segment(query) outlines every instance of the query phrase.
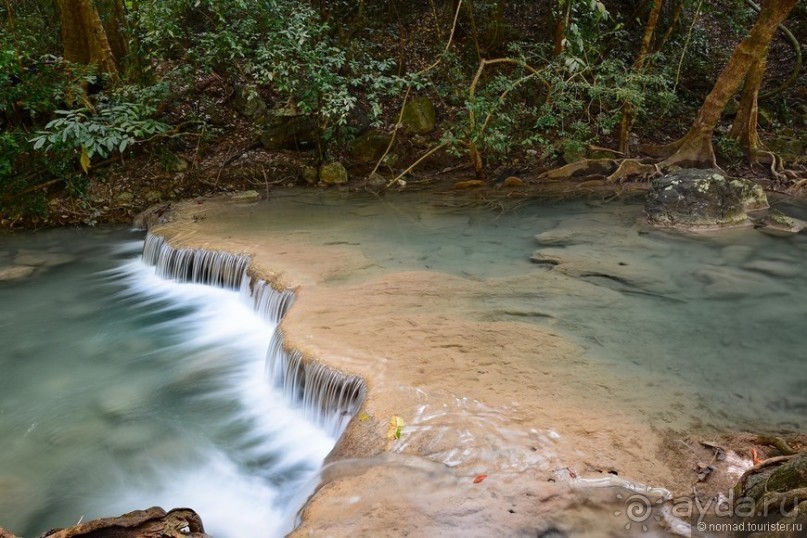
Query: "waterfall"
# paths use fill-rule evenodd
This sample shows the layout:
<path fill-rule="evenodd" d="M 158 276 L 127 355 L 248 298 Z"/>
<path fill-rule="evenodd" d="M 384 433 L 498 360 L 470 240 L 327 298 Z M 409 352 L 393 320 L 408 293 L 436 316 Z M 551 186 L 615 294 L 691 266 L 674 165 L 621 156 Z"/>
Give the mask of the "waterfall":
<path fill-rule="evenodd" d="M 242 278 L 240 293 L 243 301 L 251 306 L 253 310 L 267 320 L 275 324 L 279 323 L 294 302 L 294 292 L 290 290 L 277 290 L 268 282 L 262 279 L 255 279 L 248 277 Z"/>
<path fill-rule="evenodd" d="M 240 290 L 241 298 L 265 319 L 274 323 L 276 328 L 270 340 L 267 352 L 266 367 L 270 382 L 277 386 L 292 405 L 302 408 L 307 418 L 332 434 L 338 436 L 358 409 L 365 395 L 365 386 L 362 378 L 345 374 L 320 363 L 305 359 L 299 350 L 285 350 L 282 333 L 277 326 L 294 302 L 294 292 L 290 290 L 277 290 L 267 281 L 250 276 L 247 271 L 251 259 L 248 255 L 201 249 L 174 248 L 162 237 L 148 232 L 142 254 L 144 263 L 156 267 L 156 274 L 163 278 Z"/>
<path fill-rule="evenodd" d="M 165 239 L 149 232 L 146 238 L 143 253 L 143 260 L 146 264 L 155 266 L 157 275 L 163 278 L 180 281 L 204 284 L 231 289 L 238 289 L 241 283 L 250 261 L 249 256 L 242 254 L 234 254 L 223 251 L 213 251 L 201 249 L 177 248 L 171 247 Z"/>
<path fill-rule="evenodd" d="M 291 403 L 302 407 L 307 417 L 333 434 L 338 435 L 357 410 L 364 398 L 365 388 L 363 380 L 358 377 L 345 374 L 316 362 L 305 361 L 302 354 L 297 350 L 288 351 L 284 349 L 282 331 L 276 330 L 272 337 L 267 354 L 267 369 L 270 377 Z"/>

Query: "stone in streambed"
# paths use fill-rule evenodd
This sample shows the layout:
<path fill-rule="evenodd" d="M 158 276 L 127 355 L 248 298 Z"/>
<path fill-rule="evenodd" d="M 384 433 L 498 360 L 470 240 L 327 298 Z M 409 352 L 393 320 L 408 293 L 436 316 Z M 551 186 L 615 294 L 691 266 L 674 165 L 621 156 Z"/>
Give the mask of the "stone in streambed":
<path fill-rule="evenodd" d="M 534 263 L 550 266 L 556 271 L 570 276 L 582 278 L 602 278 L 626 285 L 643 289 L 659 291 L 665 290 L 669 284 L 660 276 L 657 268 L 637 260 L 626 257 L 621 259 L 618 252 L 597 251 L 583 247 L 568 247 L 566 248 L 546 248 L 535 251 L 530 259 Z"/>
<path fill-rule="evenodd" d="M 789 236 L 802 232 L 807 226 L 807 222 L 789 216 L 775 209 L 771 209 L 762 217 L 754 220 L 754 225 L 757 230 L 769 235 L 778 236 Z"/>
<path fill-rule="evenodd" d="M 48 534 L 58 538 L 70 538 L 89 537 L 102 538 L 106 537 L 125 538 L 165 537 L 175 538 L 185 537 L 194 538 L 210 538 L 205 532 L 203 524 L 199 514 L 188 508 L 176 508 L 166 512 L 161 507 L 152 507 L 145 510 L 136 510 L 117 517 L 102 518 L 81 523 L 65 529 L 56 529 Z"/>
<path fill-rule="evenodd" d="M 728 178 L 718 170 L 682 169 L 670 173 L 653 181 L 646 200 L 645 209 L 646 218 L 650 224 L 694 230 L 703 229 L 712 229 L 749 223 L 747 211 L 768 207 L 767 199 L 761 187 L 750 180 L 735 178 Z"/>
<path fill-rule="evenodd" d="M 15 264 L 26 266 L 37 266 L 52 267 L 67 264 L 76 260 L 76 257 L 69 254 L 37 251 L 21 250 L 14 259 Z"/>

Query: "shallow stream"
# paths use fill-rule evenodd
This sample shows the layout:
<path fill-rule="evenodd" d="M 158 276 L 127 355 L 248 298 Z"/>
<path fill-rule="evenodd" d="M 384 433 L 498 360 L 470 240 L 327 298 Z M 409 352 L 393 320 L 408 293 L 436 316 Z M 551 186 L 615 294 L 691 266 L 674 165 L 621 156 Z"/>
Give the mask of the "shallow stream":
<path fill-rule="evenodd" d="M 103 230 L 65 230 L 0 236 L 0 267 L 26 265 L 37 267 L 30 277 L 0 283 L 0 525 L 28 538 L 50 528 L 154 505 L 191 507 L 201 514 L 209 533 L 220 538 L 280 534 L 287 529 L 312 477 L 335 440 L 289 406 L 266 379 L 264 361 L 273 326 L 252 313 L 236 292 L 164 281 L 140 261 L 143 233 Z M 630 203 L 573 202 L 517 205 L 502 211 L 476 205 L 460 207 L 426 199 L 389 201 L 313 195 L 302 198 L 275 198 L 247 208 L 237 224 L 241 229 L 279 231 L 291 238 L 359 249 L 372 263 L 371 271 L 425 270 L 445 272 L 481 282 L 549 271 L 563 273 L 580 293 L 496 297 L 477 306 L 485 319 L 526 321 L 552 327 L 620 374 L 626 384 L 642 383 L 641 391 L 669 401 L 678 390 L 695 395 L 703 411 L 699 426 L 719 429 L 802 430 L 807 426 L 807 370 L 803 367 L 807 345 L 807 236 L 771 237 L 750 227 L 700 236 L 649 229 L 639 224 L 642 206 Z M 807 207 L 782 204 L 784 212 L 805 219 Z"/>

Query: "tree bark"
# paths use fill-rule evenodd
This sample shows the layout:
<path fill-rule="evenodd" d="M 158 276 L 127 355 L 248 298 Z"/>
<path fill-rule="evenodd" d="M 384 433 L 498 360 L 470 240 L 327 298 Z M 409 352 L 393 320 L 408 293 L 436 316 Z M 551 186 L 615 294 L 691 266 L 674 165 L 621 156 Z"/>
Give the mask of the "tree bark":
<path fill-rule="evenodd" d="M 642 74 L 645 62 L 650 50 L 652 40 L 658 21 L 661 10 L 664 0 L 653 0 L 653 2 L 644 33 L 641 47 L 634 66 L 635 72 Z M 634 117 L 633 109 L 631 103 L 626 101 L 623 105 L 622 110 L 622 116 L 620 124 L 620 138 L 619 151 L 627 155 L 629 154 L 629 134 L 633 123 Z"/>
<path fill-rule="evenodd" d="M 61 20 L 61 33 L 63 45 L 64 59 L 71 62 L 89 65 L 96 65 L 102 73 L 106 73 L 116 82 L 119 78 L 119 73 L 113 52 L 99 14 L 92 0 L 58 0 Z"/>
<path fill-rule="evenodd" d="M 116 63 L 119 67 L 124 60 L 128 52 L 127 40 L 124 34 L 125 23 L 126 19 L 126 9 L 123 0 L 114 0 L 112 13 L 104 20 L 103 26 L 107 36 Z"/>
<path fill-rule="evenodd" d="M 763 61 L 778 25 L 785 19 L 799 0 L 768 0 L 764 5 L 749 35 L 737 46 L 710 93 L 705 99 L 689 132 L 679 140 L 663 148 L 672 154 L 660 165 L 666 167 L 674 165 L 685 167 L 717 167 L 712 141 L 713 132 L 728 101 L 735 93 L 755 63 Z"/>
<path fill-rule="evenodd" d="M 752 64 L 746 77 L 736 117 L 732 126 L 729 136 L 737 141 L 750 155 L 760 148 L 760 141 L 757 133 L 758 113 L 758 97 L 764 74 L 766 57 L 763 57 Z"/>

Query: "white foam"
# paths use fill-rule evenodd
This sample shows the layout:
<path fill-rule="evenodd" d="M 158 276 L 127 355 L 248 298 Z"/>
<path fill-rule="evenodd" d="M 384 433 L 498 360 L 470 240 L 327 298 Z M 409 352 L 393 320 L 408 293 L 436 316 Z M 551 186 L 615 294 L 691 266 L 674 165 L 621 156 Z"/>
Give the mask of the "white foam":
<path fill-rule="evenodd" d="M 292 406 L 277 387 L 271 383 L 265 370 L 266 349 L 277 324 L 255 312 L 235 290 L 227 290 L 206 285 L 165 280 L 156 275 L 155 268 L 136 260 L 122 264 L 118 274 L 128 283 L 126 293 L 146 303 L 160 304 L 165 312 L 177 311 L 178 306 L 191 307 L 177 317 L 161 323 L 161 328 L 177 334 L 182 343 L 176 346 L 177 363 L 171 367 L 191 373 L 206 365 L 204 355 L 194 351 L 226 347 L 224 359 L 229 363 L 215 393 L 199 397 L 238 402 L 237 423 L 248 425 L 247 433 L 227 447 L 201 446 L 189 459 L 189 463 L 180 467 L 155 462 L 153 467 L 136 476 L 121 476 L 116 504 L 120 511 L 157 504 L 166 509 L 182 506 L 190 507 L 200 514 L 209 533 L 220 538 L 251 536 L 260 528 L 260 536 L 284 535 L 297 507 L 288 503 L 290 498 L 301 502 L 299 490 L 310 482 L 335 442 L 335 437 L 307 419 L 303 411 Z M 256 473 L 255 462 L 260 462 L 260 469 Z"/>

